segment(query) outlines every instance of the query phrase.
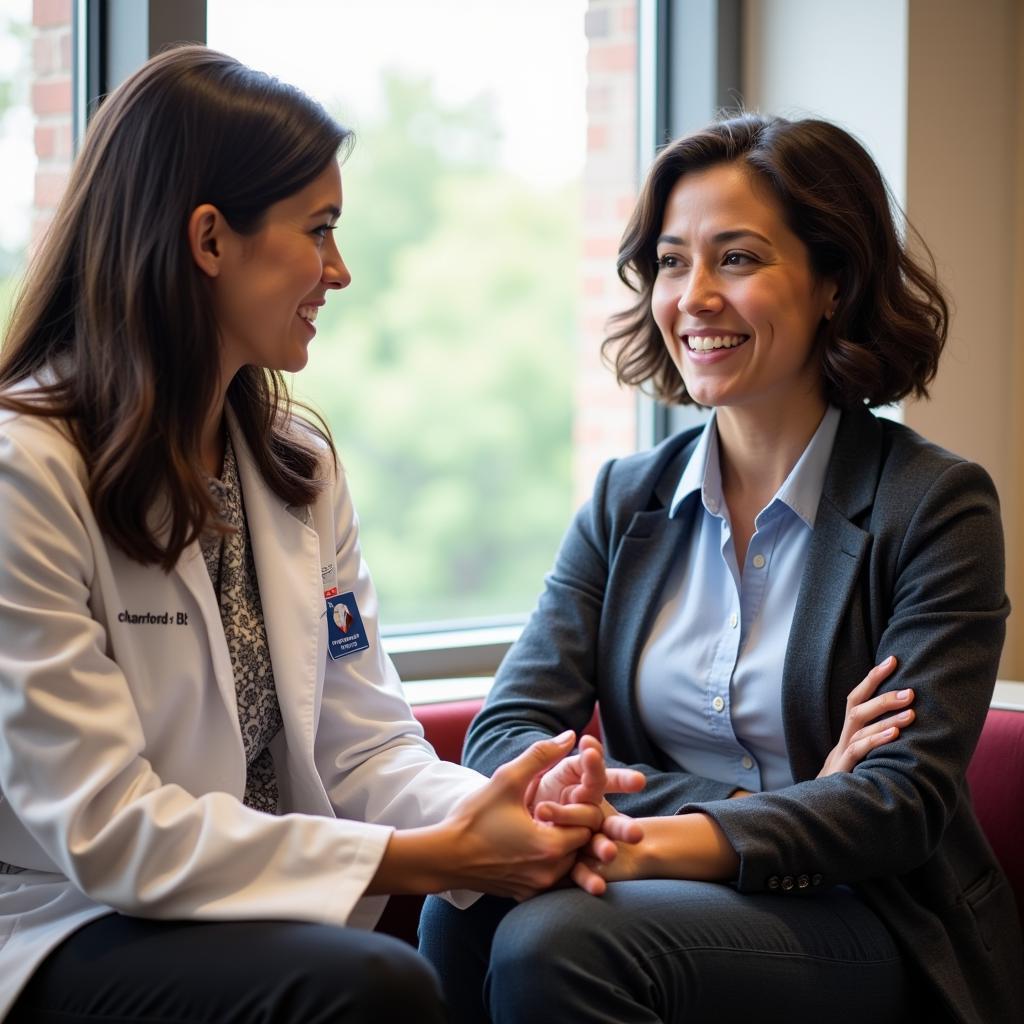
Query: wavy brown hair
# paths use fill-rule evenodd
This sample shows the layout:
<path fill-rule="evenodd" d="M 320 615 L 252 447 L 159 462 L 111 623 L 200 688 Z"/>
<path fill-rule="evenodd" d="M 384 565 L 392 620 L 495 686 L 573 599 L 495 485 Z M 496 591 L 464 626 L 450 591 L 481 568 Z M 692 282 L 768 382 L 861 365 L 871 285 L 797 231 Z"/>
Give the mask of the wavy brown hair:
<path fill-rule="evenodd" d="M 682 175 L 723 163 L 740 162 L 780 205 L 789 227 L 806 245 L 814 273 L 838 281 L 838 303 L 833 318 L 822 322 L 816 343 L 826 401 L 843 408 L 884 405 L 910 395 L 925 397 L 946 340 L 949 312 L 928 247 L 905 221 L 868 152 L 851 134 L 825 121 L 810 119 L 796 121 L 747 113 L 720 121 L 668 145 L 653 162 L 623 237 L 617 262 L 619 276 L 638 297 L 633 306 L 613 317 L 601 350 L 623 384 L 649 385 L 661 400 L 682 405 L 691 401 L 651 313 L 651 296 L 656 274 L 656 247 L 669 195 Z M 897 232 L 897 216 L 914 238 L 923 258 L 912 256 Z"/>
<path fill-rule="evenodd" d="M 219 337 L 207 281 L 193 261 L 187 235 L 188 216 L 200 203 L 214 204 L 237 233 L 258 231 L 269 206 L 309 185 L 351 142 L 351 134 L 302 91 L 204 46 L 183 46 L 153 57 L 109 96 L 94 115 L 51 228 L 27 271 L 0 360 L 0 408 L 64 420 L 87 466 L 90 500 L 101 529 L 133 559 L 170 569 L 208 522 L 219 526 L 200 457 L 200 431 L 219 387 Z M 326 426 L 313 414 L 299 425 L 282 374 L 245 365 L 228 385 L 227 400 L 268 486 L 289 505 L 308 505 L 319 491 L 323 448 L 333 449 Z M 11 394 L 11 386 L 36 377 L 38 386 Z M 159 523 L 151 522 L 157 507 L 167 510 Z"/>

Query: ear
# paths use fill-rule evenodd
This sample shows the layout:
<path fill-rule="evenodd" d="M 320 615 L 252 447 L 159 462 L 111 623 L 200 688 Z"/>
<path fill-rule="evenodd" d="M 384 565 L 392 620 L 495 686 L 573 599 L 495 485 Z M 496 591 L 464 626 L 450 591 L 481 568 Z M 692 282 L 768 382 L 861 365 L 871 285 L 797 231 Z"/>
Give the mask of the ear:
<path fill-rule="evenodd" d="M 831 278 L 826 278 L 822 283 L 822 289 L 821 293 L 825 303 L 824 319 L 828 320 L 832 320 L 839 302 L 840 294 L 839 283 L 837 279 Z"/>
<path fill-rule="evenodd" d="M 227 239 L 227 233 L 231 230 L 220 211 L 212 204 L 202 204 L 192 211 L 188 223 L 188 237 L 190 249 L 194 260 L 199 269 L 212 278 L 218 277 L 222 269 Z"/>

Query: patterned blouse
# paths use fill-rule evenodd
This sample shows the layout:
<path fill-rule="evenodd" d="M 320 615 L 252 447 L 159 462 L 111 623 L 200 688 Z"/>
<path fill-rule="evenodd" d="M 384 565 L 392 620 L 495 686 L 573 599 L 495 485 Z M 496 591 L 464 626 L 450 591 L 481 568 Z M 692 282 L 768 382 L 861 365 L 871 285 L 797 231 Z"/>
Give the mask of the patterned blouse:
<path fill-rule="evenodd" d="M 207 568 L 219 601 L 219 609 L 234 675 L 238 713 L 248 769 L 244 803 L 252 808 L 272 814 L 278 813 L 278 785 L 269 745 L 283 725 L 273 674 L 261 601 L 235 454 L 228 437 L 221 479 L 209 478 L 210 493 L 219 506 L 222 520 L 234 529 L 232 533 L 220 534 L 212 530 L 204 531 L 200 543 Z"/>

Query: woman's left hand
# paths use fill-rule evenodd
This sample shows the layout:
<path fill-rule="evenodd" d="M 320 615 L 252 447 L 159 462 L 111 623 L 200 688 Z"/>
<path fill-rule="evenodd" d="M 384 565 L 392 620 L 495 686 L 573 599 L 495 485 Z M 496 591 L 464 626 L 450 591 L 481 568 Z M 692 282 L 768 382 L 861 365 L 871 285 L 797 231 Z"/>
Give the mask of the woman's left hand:
<path fill-rule="evenodd" d="M 890 656 L 870 671 L 867 675 L 850 693 L 847 699 L 847 711 L 840 739 L 827 757 L 818 775 L 819 778 L 841 772 L 849 772 L 873 750 L 896 739 L 901 729 L 912 723 L 916 713 L 909 707 L 915 697 L 911 689 L 887 692 L 878 696 L 873 696 L 879 685 L 890 676 L 897 666 L 895 657 Z"/>

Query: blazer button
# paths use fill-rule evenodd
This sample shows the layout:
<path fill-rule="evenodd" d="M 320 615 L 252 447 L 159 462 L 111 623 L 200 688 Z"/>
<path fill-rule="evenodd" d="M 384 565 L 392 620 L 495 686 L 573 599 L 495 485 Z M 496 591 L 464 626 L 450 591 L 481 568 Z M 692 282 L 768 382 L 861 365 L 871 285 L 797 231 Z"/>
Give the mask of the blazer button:
<path fill-rule="evenodd" d="M 768 880 L 767 885 L 768 889 L 773 890 L 777 890 L 780 886 L 780 880 L 778 876 L 771 876 Z"/>
<path fill-rule="evenodd" d="M 818 886 L 822 884 L 823 878 L 820 873 L 815 873 L 812 877 L 811 881 L 813 886 Z"/>
<path fill-rule="evenodd" d="M 810 882 L 809 876 L 805 874 L 801 874 L 797 880 L 797 884 L 798 888 L 803 889 L 807 888 L 809 886 Z"/>
<path fill-rule="evenodd" d="M 783 877 L 781 884 L 783 890 L 788 892 L 794 888 L 794 878 L 788 875 Z"/>

